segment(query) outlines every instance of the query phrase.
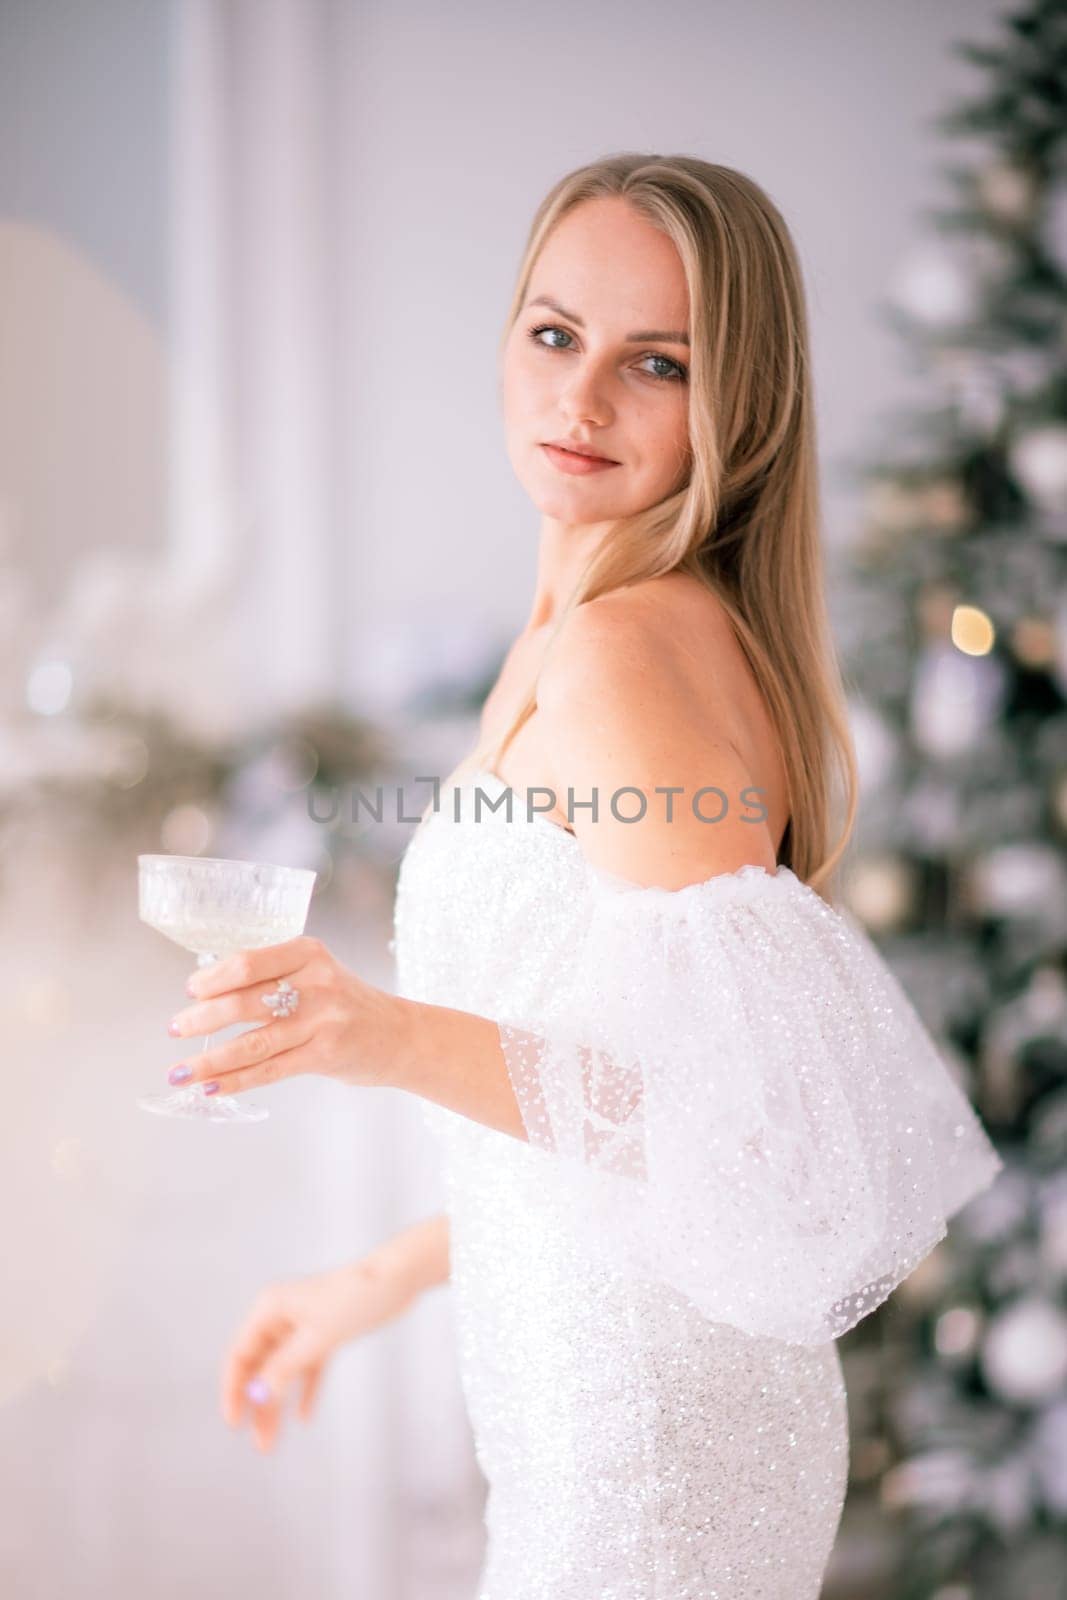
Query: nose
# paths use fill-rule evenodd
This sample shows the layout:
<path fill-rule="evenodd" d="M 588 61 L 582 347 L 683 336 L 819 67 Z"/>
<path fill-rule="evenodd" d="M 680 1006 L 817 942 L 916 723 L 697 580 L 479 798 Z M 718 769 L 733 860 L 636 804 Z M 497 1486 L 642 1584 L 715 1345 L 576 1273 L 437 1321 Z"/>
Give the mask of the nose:
<path fill-rule="evenodd" d="M 595 362 L 583 362 L 579 360 L 574 362 L 559 396 L 559 410 L 571 425 L 576 422 L 602 427 L 609 425 L 613 418 L 613 410 L 605 389 L 605 381 Z"/>

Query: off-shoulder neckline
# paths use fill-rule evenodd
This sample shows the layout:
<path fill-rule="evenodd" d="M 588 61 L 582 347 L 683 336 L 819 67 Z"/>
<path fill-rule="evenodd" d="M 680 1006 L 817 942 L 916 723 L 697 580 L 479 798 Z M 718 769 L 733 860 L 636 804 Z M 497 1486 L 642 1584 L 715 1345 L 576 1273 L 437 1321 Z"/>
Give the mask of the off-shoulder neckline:
<path fill-rule="evenodd" d="M 729 872 L 716 873 L 707 879 L 671 890 L 661 885 L 644 885 L 597 866 L 586 856 L 576 835 L 538 812 L 527 818 L 532 825 L 540 824 L 549 834 L 557 835 L 568 851 L 574 852 L 592 879 L 607 887 L 638 892 L 650 899 L 665 896 L 675 903 L 679 896 L 687 896 L 707 888 L 711 884 L 740 887 L 770 885 L 793 882 L 802 887 L 801 882 L 787 865 L 779 863 L 773 872 L 759 864 L 751 863 Z M 483 766 L 471 770 L 464 787 L 469 788 L 481 779 L 487 779 L 504 791 L 512 788 L 499 774 Z"/>

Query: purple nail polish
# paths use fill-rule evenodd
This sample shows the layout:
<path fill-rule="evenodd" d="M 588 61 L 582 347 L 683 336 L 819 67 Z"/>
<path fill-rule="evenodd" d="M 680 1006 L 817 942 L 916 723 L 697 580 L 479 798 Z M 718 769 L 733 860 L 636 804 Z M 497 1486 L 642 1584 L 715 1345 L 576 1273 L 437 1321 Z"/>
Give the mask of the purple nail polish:
<path fill-rule="evenodd" d="M 265 1404 L 270 1398 L 270 1390 L 264 1381 L 260 1377 L 255 1377 L 246 1385 L 246 1393 L 248 1398 L 256 1404 Z"/>
<path fill-rule="evenodd" d="M 192 1075 L 192 1067 L 186 1064 L 179 1064 L 168 1071 L 168 1081 L 172 1084 L 178 1084 L 186 1082 Z"/>
<path fill-rule="evenodd" d="M 167 1032 L 173 1037 L 179 1037 L 179 1029 L 177 1023 L 172 1019 L 167 1026 Z"/>
<path fill-rule="evenodd" d="M 208 1095 L 218 1092 L 219 1087 L 218 1082 L 211 1082 L 203 1085 L 203 1092 Z"/>

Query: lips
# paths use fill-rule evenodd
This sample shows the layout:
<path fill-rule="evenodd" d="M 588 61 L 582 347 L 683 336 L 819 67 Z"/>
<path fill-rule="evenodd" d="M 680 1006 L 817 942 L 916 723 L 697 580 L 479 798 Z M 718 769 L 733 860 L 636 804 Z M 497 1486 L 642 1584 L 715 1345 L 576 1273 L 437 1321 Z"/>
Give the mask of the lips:
<path fill-rule="evenodd" d="M 613 467 L 619 465 L 617 461 L 595 454 L 579 453 L 569 448 L 547 443 L 540 447 L 546 458 L 557 471 L 572 477 L 594 475 L 609 471 Z"/>
<path fill-rule="evenodd" d="M 557 440 L 544 441 L 548 446 L 590 459 L 602 461 L 612 464 L 620 464 L 614 460 L 588 446 L 582 446 L 575 441 Z"/>

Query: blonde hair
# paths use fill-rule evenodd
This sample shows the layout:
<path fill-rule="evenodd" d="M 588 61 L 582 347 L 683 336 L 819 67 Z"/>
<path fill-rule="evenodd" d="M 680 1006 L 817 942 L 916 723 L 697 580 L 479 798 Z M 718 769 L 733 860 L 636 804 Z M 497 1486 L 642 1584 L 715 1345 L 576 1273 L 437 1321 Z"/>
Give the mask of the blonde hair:
<path fill-rule="evenodd" d="M 548 649 L 575 608 L 608 592 L 677 570 L 692 574 L 714 592 L 728 615 L 762 692 L 780 741 L 790 797 L 790 815 L 778 860 L 832 904 L 834 872 L 846 848 L 857 810 L 858 780 L 843 683 L 832 641 L 824 589 L 815 422 L 805 296 L 799 259 L 783 217 L 761 187 L 739 171 L 689 156 L 620 153 L 587 164 L 560 179 L 542 200 L 531 225 L 501 343 L 502 350 L 525 301 L 532 271 L 552 230 L 572 208 L 591 198 L 619 195 L 674 242 L 684 267 L 690 299 L 689 437 L 692 464 L 685 485 L 649 508 L 617 520 L 582 574 L 553 627 Z M 496 771 L 500 757 L 537 706 L 537 680 L 501 740 L 481 742 L 470 759 Z M 831 838 L 834 777 L 843 778 L 845 818 L 836 843 Z"/>

